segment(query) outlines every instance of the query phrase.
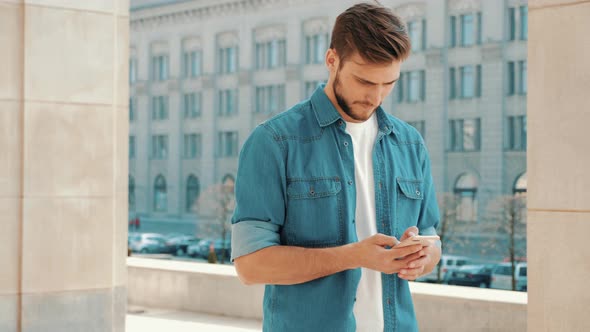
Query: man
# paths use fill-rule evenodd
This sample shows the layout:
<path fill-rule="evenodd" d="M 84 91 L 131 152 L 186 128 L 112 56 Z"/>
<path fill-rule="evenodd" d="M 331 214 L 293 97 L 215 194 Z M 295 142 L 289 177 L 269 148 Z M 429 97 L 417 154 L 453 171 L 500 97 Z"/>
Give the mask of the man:
<path fill-rule="evenodd" d="M 330 80 L 315 91 L 312 97 L 258 126 L 245 143 L 240 155 L 236 184 L 236 207 L 232 221 L 232 258 L 241 281 L 246 284 L 265 284 L 263 331 L 417 331 L 417 326 L 408 281 L 433 270 L 440 258 L 441 250 L 439 246 L 395 248 L 398 241 L 419 233 L 433 235 L 439 219 L 428 154 L 422 138 L 414 128 L 385 112 L 380 106 L 399 78 L 401 62 L 410 54 L 410 41 L 402 22 L 389 9 L 373 4 L 357 4 L 337 17 L 325 60 Z"/>

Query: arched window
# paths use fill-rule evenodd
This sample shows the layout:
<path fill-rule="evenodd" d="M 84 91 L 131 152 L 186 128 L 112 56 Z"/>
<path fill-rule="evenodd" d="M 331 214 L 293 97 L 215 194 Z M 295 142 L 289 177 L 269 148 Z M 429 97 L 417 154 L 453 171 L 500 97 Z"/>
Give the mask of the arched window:
<path fill-rule="evenodd" d="M 524 173 L 519 176 L 516 180 L 513 187 L 513 192 L 514 196 L 525 195 L 527 191 L 527 175 L 525 171 Z"/>
<path fill-rule="evenodd" d="M 128 184 L 128 207 L 130 211 L 135 211 L 135 200 L 136 202 L 135 195 L 135 181 L 133 176 L 129 175 Z"/>
<path fill-rule="evenodd" d="M 463 173 L 457 180 L 454 188 L 454 192 L 458 200 L 457 213 L 457 220 L 464 221 L 476 221 L 477 217 L 477 205 L 476 196 L 478 184 L 477 177 L 469 173 Z"/>
<path fill-rule="evenodd" d="M 154 211 L 159 212 L 167 212 L 167 187 L 165 178 L 161 174 L 156 177 L 154 185 Z"/>
<path fill-rule="evenodd" d="M 193 212 L 193 208 L 195 204 L 198 199 L 200 192 L 200 185 L 197 177 L 191 174 L 188 178 L 186 186 L 186 212 Z"/>

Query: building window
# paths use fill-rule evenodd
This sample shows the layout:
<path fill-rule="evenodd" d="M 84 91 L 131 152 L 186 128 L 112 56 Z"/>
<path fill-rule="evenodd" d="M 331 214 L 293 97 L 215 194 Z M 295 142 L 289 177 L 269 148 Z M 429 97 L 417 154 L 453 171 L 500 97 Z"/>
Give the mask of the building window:
<path fill-rule="evenodd" d="M 481 65 L 472 65 L 470 66 L 465 66 L 459 67 L 460 83 L 460 97 L 464 99 L 477 97 L 481 97 L 481 88 L 482 80 Z M 451 99 L 455 98 L 456 90 L 455 92 L 456 77 L 455 79 L 456 70 L 452 69 L 451 72 Z"/>
<path fill-rule="evenodd" d="M 156 96 L 152 97 L 152 120 L 164 120 L 168 119 L 169 112 L 168 111 L 168 105 L 169 101 L 168 96 Z"/>
<path fill-rule="evenodd" d="M 318 34 L 306 36 L 306 64 L 321 64 L 324 60 L 324 56 L 329 44 L 329 35 L 326 33 L 318 33 Z"/>
<path fill-rule="evenodd" d="M 508 40 L 513 42 L 516 38 L 516 8 L 512 7 L 508 9 L 508 25 L 509 23 L 508 30 Z"/>
<path fill-rule="evenodd" d="M 256 48 L 256 70 L 267 69 L 272 69 L 280 67 L 284 67 L 286 64 L 286 41 L 283 39 L 279 40 L 274 40 L 266 42 L 256 43 L 255 50 Z"/>
<path fill-rule="evenodd" d="M 457 23 L 456 16 L 451 16 L 450 19 L 450 24 L 449 43 L 449 47 L 453 48 L 454 47 L 456 46 L 457 26 L 456 27 Z"/>
<path fill-rule="evenodd" d="M 464 47 L 473 46 L 477 41 L 477 44 L 481 44 L 482 40 L 482 16 L 480 12 L 476 13 L 471 13 L 460 15 L 458 21 L 456 16 L 450 16 L 450 24 L 449 45 L 451 48 L 456 46 L 457 43 L 457 39 L 459 39 L 460 46 Z"/>
<path fill-rule="evenodd" d="M 474 15 L 470 14 L 460 15 L 461 23 L 461 46 L 470 46 L 474 44 Z"/>
<path fill-rule="evenodd" d="M 137 80 L 137 59 L 133 58 L 132 57 L 129 61 L 129 82 L 130 84 L 134 84 Z"/>
<path fill-rule="evenodd" d="M 137 119 L 137 99 L 133 97 L 132 96 L 129 100 L 129 121 L 132 122 L 136 121 Z"/>
<path fill-rule="evenodd" d="M 400 72 L 400 75 L 398 80 L 395 84 L 396 94 L 396 98 L 398 103 L 402 103 L 404 99 L 404 87 L 405 83 L 404 82 L 405 76 L 406 76 L 404 72 Z"/>
<path fill-rule="evenodd" d="M 184 134 L 184 159 L 195 159 L 201 157 L 202 143 L 201 134 Z"/>
<path fill-rule="evenodd" d="M 456 69 L 452 67 L 450 68 L 449 69 L 449 99 L 454 99 L 457 97 L 456 88 L 457 83 L 456 76 Z"/>
<path fill-rule="evenodd" d="M 514 184 L 513 190 L 513 194 L 516 196 L 522 195 L 526 194 L 527 190 L 527 175 L 525 171 L 524 173 L 517 178 Z"/>
<path fill-rule="evenodd" d="M 518 35 L 520 40 L 528 40 L 528 6 L 521 6 L 519 7 L 512 7 L 508 8 L 508 28 L 507 39 L 510 41 L 515 41 Z"/>
<path fill-rule="evenodd" d="M 233 47 L 220 48 L 218 51 L 218 69 L 219 73 L 224 74 L 237 72 L 237 64 L 238 60 L 237 47 L 233 45 Z"/>
<path fill-rule="evenodd" d="M 183 95 L 183 110 L 184 118 L 187 119 L 192 118 L 196 118 L 201 116 L 201 93 L 189 93 Z"/>
<path fill-rule="evenodd" d="M 508 74 L 508 89 L 507 94 L 510 96 L 515 94 L 516 80 L 515 63 L 511 61 L 509 61 L 507 66 Z"/>
<path fill-rule="evenodd" d="M 449 146 L 451 151 L 479 151 L 481 142 L 481 129 L 480 118 L 475 119 L 457 119 L 449 121 L 450 137 L 450 142 Z"/>
<path fill-rule="evenodd" d="M 397 88 L 397 99 L 399 103 L 403 102 L 405 100 L 407 102 L 413 102 L 424 101 L 426 96 L 425 92 L 426 88 L 425 71 L 423 70 L 413 71 L 400 73 L 400 78 L 396 84 Z"/>
<path fill-rule="evenodd" d="M 169 76 L 168 67 L 168 55 L 157 55 L 152 57 L 152 80 L 159 81 L 167 80 Z"/>
<path fill-rule="evenodd" d="M 188 52 L 184 52 L 183 57 L 183 77 L 187 78 L 192 77 L 192 78 L 199 77 L 201 74 L 202 56 L 200 51 L 190 51 Z"/>
<path fill-rule="evenodd" d="M 274 85 L 268 86 L 256 87 L 256 104 L 255 113 L 277 113 L 282 111 L 285 107 L 285 86 L 282 84 L 278 85 Z"/>
<path fill-rule="evenodd" d="M 411 50 L 414 52 L 422 51 L 426 49 L 426 19 L 416 20 L 408 22 L 408 32 L 411 42 Z"/>
<path fill-rule="evenodd" d="M 456 182 L 454 189 L 454 193 L 457 198 L 458 202 L 456 214 L 459 221 L 477 221 L 477 205 L 476 196 L 478 185 L 478 180 L 473 174 L 466 173 L 461 175 Z"/>
<path fill-rule="evenodd" d="M 200 193 L 200 186 L 199 181 L 197 177 L 191 174 L 188 178 L 186 188 L 186 212 L 195 212 L 194 209 L 198 200 Z"/>
<path fill-rule="evenodd" d="M 423 138 L 425 137 L 425 121 L 416 121 L 414 122 L 408 122 L 408 124 L 409 124 L 418 130 L 418 131 Z"/>
<path fill-rule="evenodd" d="M 528 38 L 528 7 L 526 6 L 520 6 L 520 39 L 523 40 L 527 40 Z"/>
<path fill-rule="evenodd" d="M 305 94 L 304 98 L 309 98 L 312 96 L 316 89 L 318 87 L 322 84 L 326 82 L 324 81 L 317 80 L 313 81 L 306 81 L 305 84 Z"/>
<path fill-rule="evenodd" d="M 168 151 L 168 136 L 166 135 L 153 135 L 152 138 L 152 159 L 167 159 Z"/>
<path fill-rule="evenodd" d="M 128 182 L 128 207 L 130 211 L 135 211 L 136 206 L 135 205 L 136 200 L 135 197 L 135 181 L 133 176 L 129 175 Z"/>
<path fill-rule="evenodd" d="M 528 94 L 527 93 L 527 61 L 520 61 L 518 62 L 519 68 L 519 94 L 524 95 Z"/>
<path fill-rule="evenodd" d="M 218 132 L 217 149 L 217 157 L 237 157 L 238 153 L 238 133 L 234 131 L 229 132 Z"/>
<path fill-rule="evenodd" d="M 136 155 L 136 143 L 135 136 L 129 136 L 129 159 L 134 159 Z"/>
<path fill-rule="evenodd" d="M 519 62 L 510 61 L 507 65 L 507 69 L 508 73 L 507 78 L 508 80 L 507 85 L 507 95 L 510 96 L 514 95 L 517 93 L 521 95 L 527 94 L 527 61 L 517 61 Z"/>
<path fill-rule="evenodd" d="M 167 187 L 165 178 L 161 175 L 158 175 L 155 180 L 154 187 L 154 210 L 157 212 L 167 212 Z"/>
<path fill-rule="evenodd" d="M 510 150 L 521 151 L 525 151 L 527 146 L 527 120 L 526 116 L 509 116 L 507 119 L 507 129 L 508 134 L 507 147 Z"/>
<path fill-rule="evenodd" d="M 238 111 L 237 89 L 230 89 L 224 90 L 219 91 L 218 96 L 218 116 L 229 116 L 236 115 Z"/>

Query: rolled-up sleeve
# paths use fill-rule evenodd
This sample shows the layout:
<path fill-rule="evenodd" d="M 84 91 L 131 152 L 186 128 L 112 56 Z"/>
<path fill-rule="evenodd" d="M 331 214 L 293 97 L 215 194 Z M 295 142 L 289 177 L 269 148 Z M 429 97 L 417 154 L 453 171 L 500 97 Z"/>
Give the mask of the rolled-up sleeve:
<path fill-rule="evenodd" d="M 236 205 L 232 219 L 232 262 L 237 258 L 271 246 L 280 245 L 280 230 L 284 223 L 285 213 L 286 182 L 284 149 L 282 143 L 273 129 L 267 124 L 262 124 L 256 128 L 246 141 L 240 153 L 235 188 Z"/>

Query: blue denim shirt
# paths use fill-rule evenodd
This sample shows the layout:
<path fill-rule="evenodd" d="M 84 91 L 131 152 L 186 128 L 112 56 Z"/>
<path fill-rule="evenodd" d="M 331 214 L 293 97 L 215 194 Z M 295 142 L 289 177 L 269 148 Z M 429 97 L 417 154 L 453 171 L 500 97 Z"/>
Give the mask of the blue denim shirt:
<path fill-rule="evenodd" d="M 355 174 L 352 141 L 345 129 L 346 124 L 325 93 L 322 85 L 316 89 L 311 98 L 259 125 L 247 140 L 241 150 L 235 188 L 236 206 L 232 221 L 232 260 L 236 258 L 270 246 L 283 245 L 318 248 L 339 246 L 358 241 L 355 223 Z M 407 227 L 414 226 L 432 235 L 439 220 L 439 213 L 431 173 L 429 157 L 422 137 L 413 127 L 386 113 L 380 106 L 377 110 L 379 130 L 373 152 L 377 232 L 400 238 Z M 356 327 L 353 309 L 357 288 L 361 275 L 361 269 L 352 269 L 297 285 L 266 285 L 263 303 L 263 331 L 355 331 Z M 385 331 L 417 331 L 417 325 L 408 282 L 392 274 L 382 274 L 384 321 Z"/>

